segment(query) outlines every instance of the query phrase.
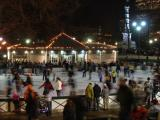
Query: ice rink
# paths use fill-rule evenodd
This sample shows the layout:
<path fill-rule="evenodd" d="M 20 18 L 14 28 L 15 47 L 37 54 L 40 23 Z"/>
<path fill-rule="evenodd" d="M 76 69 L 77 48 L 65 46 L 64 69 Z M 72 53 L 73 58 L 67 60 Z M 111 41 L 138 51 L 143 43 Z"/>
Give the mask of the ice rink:
<path fill-rule="evenodd" d="M 93 79 L 89 80 L 89 75 L 87 71 L 86 76 L 87 77 L 82 77 L 82 71 L 77 71 L 75 70 L 74 80 L 76 81 L 76 93 L 79 94 L 84 94 L 85 89 L 87 85 L 89 82 L 94 83 L 98 83 L 102 88 L 103 84 L 102 82 L 99 82 L 98 73 L 96 72 L 92 72 L 92 78 Z M 70 87 L 68 87 L 67 83 L 68 79 L 68 75 L 67 72 L 65 72 L 63 68 L 55 68 L 52 70 L 56 75 L 56 77 L 60 77 L 64 84 L 65 85 L 62 94 L 64 96 L 68 96 L 70 93 Z M 126 78 L 129 80 L 132 79 L 136 81 L 143 81 L 147 80 L 147 77 L 153 77 L 152 73 L 149 67 L 148 68 L 148 69 L 144 71 L 139 68 L 136 69 L 134 75 L 134 79 L 132 76 L 131 78 L 125 77 Z M 43 92 L 43 88 L 39 89 L 38 88 L 44 81 L 42 79 L 42 75 L 34 75 L 34 74 L 32 75 L 33 83 L 34 87 L 36 91 L 40 94 L 44 93 Z M 9 74 L 5 75 L 6 74 L 1 74 L 0 77 L 0 89 L 1 93 L 0 94 L 1 96 L 5 96 L 6 92 L 6 85 Z M 53 81 L 53 72 L 52 72 L 49 77 L 50 81 L 51 81 L 53 86 L 54 86 L 55 81 Z M 115 93 L 117 88 L 117 84 L 114 84 L 113 87 L 113 89 L 109 92 L 114 93 Z M 21 74 L 21 79 L 25 81 L 26 80 L 26 76 L 22 75 Z M 121 72 L 119 76 L 124 76 L 123 72 Z M 53 94 L 56 96 L 56 92 L 54 90 Z M 117 79 L 118 81 L 118 76 Z M 11 77 L 10 79 L 12 79 Z M 122 69 L 123 71 L 123 68 Z M 103 78 L 104 80 L 104 77 Z"/>

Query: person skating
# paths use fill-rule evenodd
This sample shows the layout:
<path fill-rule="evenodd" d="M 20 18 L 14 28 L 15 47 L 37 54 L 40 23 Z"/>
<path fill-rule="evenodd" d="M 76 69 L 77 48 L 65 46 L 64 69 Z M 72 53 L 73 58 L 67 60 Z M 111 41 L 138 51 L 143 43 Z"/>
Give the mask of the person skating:
<path fill-rule="evenodd" d="M 60 78 L 58 77 L 56 78 L 55 89 L 57 93 L 57 96 L 61 96 L 62 86 L 62 82 Z"/>
<path fill-rule="evenodd" d="M 53 87 L 51 83 L 47 77 L 46 80 L 39 88 L 39 89 L 43 87 L 44 87 L 43 95 L 45 95 L 49 94 L 50 91 L 53 90 Z"/>

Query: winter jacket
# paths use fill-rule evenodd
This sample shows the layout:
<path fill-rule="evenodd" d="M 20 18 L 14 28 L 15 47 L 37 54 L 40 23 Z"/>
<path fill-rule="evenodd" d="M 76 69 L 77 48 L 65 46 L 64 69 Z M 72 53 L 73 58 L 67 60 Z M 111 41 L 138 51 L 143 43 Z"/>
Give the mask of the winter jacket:
<path fill-rule="evenodd" d="M 116 77 L 116 75 L 117 75 L 115 71 L 112 71 L 112 77 Z"/>
<path fill-rule="evenodd" d="M 120 108 L 121 108 L 125 109 L 123 108 L 130 110 L 132 106 L 134 103 L 134 97 L 133 93 L 130 89 L 130 88 L 125 85 L 121 85 L 117 93 L 117 99 L 120 104 Z"/>
<path fill-rule="evenodd" d="M 96 98 L 100 97 L 101 93 L 101 87 L 100 89 L 99 85 L 96 84 L 93 88 L 94 92 L 94 97 Z"/>
<path fill-rule="evenodd" d="M 89 84 L 86 89 L 85 92 L 86 97 L 93 99 L 94 97 L 94 93 L 92 85 Z"/>
<path fill-rule="evenodd" d="M 37 94 L 36 93 L 34 90 L 32 85 L 30 84 L 26 86 L 26 90 L 24 92 L 24 100 L 28 100 L 29 94 L 31 93 L 33 99 L 36 99 Z"/>
<path fill-rule="evenodd" d="M 55 89 L 58 90 L 62 90 L 62 82 L 59 80 L 57 80 L 55 84 Z"/>

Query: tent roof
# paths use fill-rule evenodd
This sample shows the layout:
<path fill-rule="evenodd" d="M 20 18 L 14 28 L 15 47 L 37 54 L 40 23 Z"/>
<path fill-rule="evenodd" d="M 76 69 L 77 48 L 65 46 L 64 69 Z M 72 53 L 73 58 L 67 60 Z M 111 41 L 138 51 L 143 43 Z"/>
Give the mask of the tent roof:
<path fill-rule="evenodd" d="M 72 49 L 76 50 L 83 49 L 87 49 L 87 47 L 85 45 L 74 38 L 70 36 L 65 33 L 61 33 L 51 39 L 49 45 L 48 43 L 48 47 L 47 45 L 46 48 L 55 49 Z"/>
<path fill-rule="evenodd" d="M 97 49 L 101 50 L 114 49 L 118 47 L 114 45 L 111 45 L 103 43 L 96 42 L 90 43 L 84 43 L 80 42 L 73 37 L 68 35 L 67 34 L 62 32 L 62 33 L 59 34 L 54 37 L 48 41 L 43 43 L 34 43 L 26 45 L 27 44 L 13 44 L 9 46 L 8 47 L 8 48 L 13 49 L 26 49 L 30 50 L 35 49 L 41 49 L 58 50 L 86 50 L 90 49 L 93 50 Z"/>

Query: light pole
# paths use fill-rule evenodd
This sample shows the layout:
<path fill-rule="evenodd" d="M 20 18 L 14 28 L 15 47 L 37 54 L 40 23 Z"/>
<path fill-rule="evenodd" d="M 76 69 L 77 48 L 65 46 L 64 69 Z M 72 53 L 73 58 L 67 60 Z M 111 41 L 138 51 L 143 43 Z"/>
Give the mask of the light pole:
<path fill-rule="evenodd" d="M 150 50 L 154 50 L 154 53 L 158 54 L 158 60 L 159 58 L 159 51 L 157 46 L 159 46 L 158 43 L 159 40 L 156 38 L 152 39 L 151 39 L 148 41 L 150 46 L 149 45 L 150 49 Z"/>
<path fill-rule="evenodd" d="M 53 56 L 54 52 L 52 49 L 50 52 L 50 60 L 52 64 L 53 62 L 53 58 L 54 54 Z"/>
<path fill-rule="evenodd" d="M 153 44 L 153 40 L 149 40 L 149 44 Z"/>
<path fill-rule="evenodd" d="M 142 21 L 144 20 L 140 21 L 134 21 L 132 24 L 132 25 L 138 33 L 139 34 L 140 34 L 140 33 L 145 26 L 147 25 L 146 21 Z M 138 35 L 137 48 L 140 49 L 140 37 L 139 39 L 140 35 L 139 35 Z"/>
<path fill-rule="evenodd" d="M 2 36 L 1 38 L 0 36 L 0 49 L 4 49 L 5 55 L 4 53 L 3 58 L 7 58 L 5 56 L 7 53 L 7 49 L 8 51 L 7 47 L 7 43 Z M 1 52 L 3 53 L 2 50 Z"/>
<path fill-rule="evenodd" d="M 112 51 L 114 55 L 114 61 L 116 64 L 117 58 L 117 51 L 115 50 Z"/>
<path fill-rule="evenodd" d="M 140 52 L 141 45 L 140 45 L 140 33 L 145 26 L 147 25 L 146 21 L 143 20 L 134 21 L 132 24 L 133 27 L 134 27 L 135 30 L 138 32 L 138 39 L 137 39 L 137 52 L 138 52 L 138 59 L 139 59 L 139 52 Z M 150 34 L 148 33 L 148 34 Z M 149 36 L 149 35 L 148 36 Z"/>
<path fill-rule="evenodd" d="M 29 61 L 28 55 L 29 57 L 28 53 L 30 53 L 26 50 L 27 51 L 24 51 L 25 56 L 26 54 L 26 60 Z"/>
<path fill-rule="evenodd" d="M 11 60 L 13 64 L 14 61 L 14 56 L 16 53 L 15 49 L 13 52 L 12 50 L 12 59 Z"/>
<path fill-rule="evenodd" d="M 72 50 L 72 54 L 74 55 L 74 60 L 75 64 L 77 62 L 77 58 L 76 55 L 77 57 L 77 52 L 74 50 Z M 73 59 L 72 58 L 72 60 L 73 60 Z"/>
<path fill-rule="evenodd" d="M 101 65 L 102 59 L 102 51 L 101 50 L 97 50 L 97 54 L 99 54 L 99 61 Z"/>

